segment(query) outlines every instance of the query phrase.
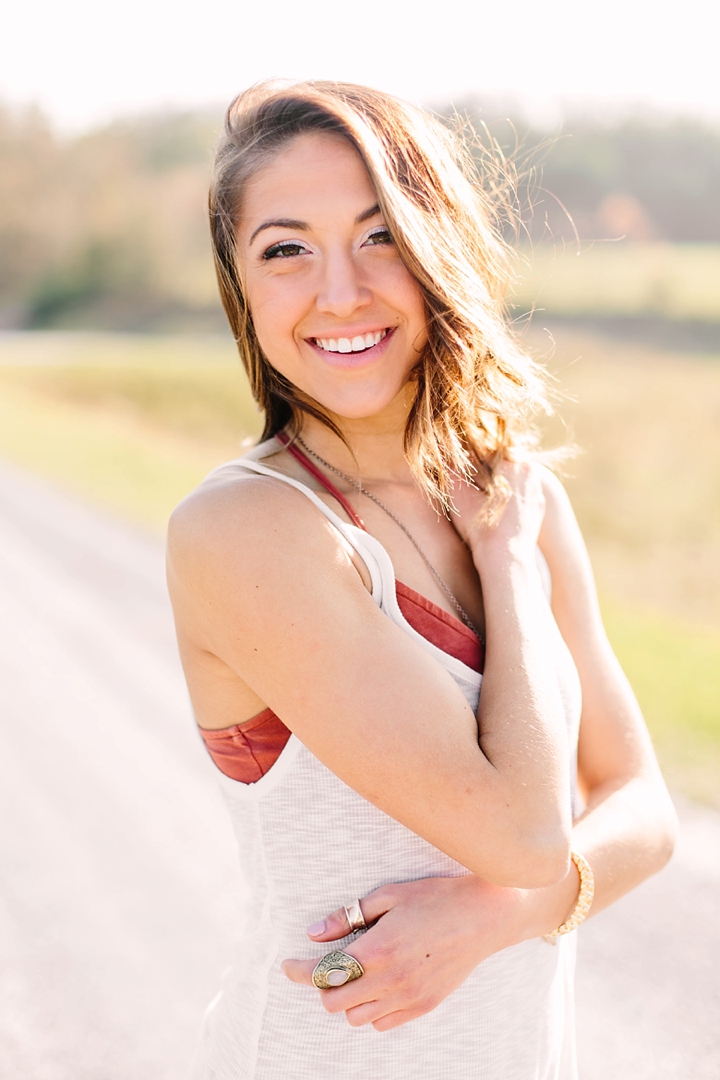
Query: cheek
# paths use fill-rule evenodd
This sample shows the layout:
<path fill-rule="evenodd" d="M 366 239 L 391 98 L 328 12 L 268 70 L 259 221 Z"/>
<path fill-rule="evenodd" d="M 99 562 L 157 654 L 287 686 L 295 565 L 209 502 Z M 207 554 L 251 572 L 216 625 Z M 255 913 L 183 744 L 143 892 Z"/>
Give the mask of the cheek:
<path fill-rule="evenodd" d="M 281 357 L 293 343 L 293 331 L 297 316 L 290 291 L 266 287 L 261 283 L 248 284 L 246 296 L 248 305 L 258 340 L 266 356 L 273 362 L 273 357 Z"/>
<path fill-rule="evenodd" d="M 416 346 L 420 351 L 427 340 L 427 325 L 428 315 L 423 293 L 417 281 L 402 263 L 395 268 L 394 279 L 392 283 L 396 306 L 406 314 L 411 335 L 416 342 Z"/>

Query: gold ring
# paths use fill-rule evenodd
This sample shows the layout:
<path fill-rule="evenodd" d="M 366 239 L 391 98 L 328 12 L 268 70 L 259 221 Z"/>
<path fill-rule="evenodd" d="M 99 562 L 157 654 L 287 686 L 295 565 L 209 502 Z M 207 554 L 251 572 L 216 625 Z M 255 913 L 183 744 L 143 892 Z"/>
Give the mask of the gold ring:
<path fill-rule="evenodd" d="M 349 905 L 343 907 L 351 933 L 356 933 L 367 928 L 367 924 L 363 915 L 359 900 L 355 900 Z"/>
<path fill-rule="evenodd" d="M 364 970 L 359 962 L 352 956 L 342 951 L 333 951 L 321 957 L 312 974 L 312 982 L 319 989 L 326 989 L 343 985 L 345 983 L 359 978 L 364 974 Z"/>

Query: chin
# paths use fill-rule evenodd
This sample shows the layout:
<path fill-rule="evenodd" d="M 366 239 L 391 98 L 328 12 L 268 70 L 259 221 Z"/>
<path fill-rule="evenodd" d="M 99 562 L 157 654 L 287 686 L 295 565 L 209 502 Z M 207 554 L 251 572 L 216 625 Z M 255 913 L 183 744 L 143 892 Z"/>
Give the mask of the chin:
<path fill-rule="evenodd" d="M 382 393 L 366 393 L 357 388 L 340 394 L 316 393 L 308 392 L 326 411 L 339 418 L 349 420 L 361 420 L 370 419 L 381 415 L 389 410 L 396 404 L 400 391 L 388 393 L 387 389 Z"/>
<path fill-rule="evenodd" d="M 389 378 L 390 372 L 374 372 L 374 378 L 304 380 L 305 384 L 299 387 L 323 408 L 337 417 L 352 420 L 371 419 L 389 411 L 395 412 L 400 408 L 404 413 L 406 397 L 405 391 L 408 384 L 408 374 L 403 372 Z"/>

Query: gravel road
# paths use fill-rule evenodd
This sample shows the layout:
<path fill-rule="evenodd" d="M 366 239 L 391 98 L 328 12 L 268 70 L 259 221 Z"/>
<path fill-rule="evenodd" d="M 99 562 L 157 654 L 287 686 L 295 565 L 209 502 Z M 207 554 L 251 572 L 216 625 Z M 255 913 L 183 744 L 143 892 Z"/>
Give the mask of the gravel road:
<path fill-rule="evenodd" d="M 238 891 L 231 832 L 213 782 L 212 770 L 193 726 L 175 650 L 160 543 L 3 464 L 0 468 L 0 728 L 0 1076 L 5 1080 L 180 1080 L 186 1071 L 202 1009 L 215 992 L 232 934 Z M 581 1080 L 719 1080 L 720 1068 L 720 814 L 680 801 L 682 833 L 677 856 L 666 870 L 581 931 L 578 1004 Z"/>

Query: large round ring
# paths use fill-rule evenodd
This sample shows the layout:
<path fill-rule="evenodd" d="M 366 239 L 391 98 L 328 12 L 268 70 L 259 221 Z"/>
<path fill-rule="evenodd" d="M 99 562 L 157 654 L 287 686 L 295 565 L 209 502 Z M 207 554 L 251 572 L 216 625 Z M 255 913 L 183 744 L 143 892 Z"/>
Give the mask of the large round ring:
<path fill-rule="evenodd" d="M 356 933 L 367 928 L 367 924 L 363 915 L 359 900 L 355 900 L 349 905 L 344 907 L 344 910 L 351 933 Z"/>
<path fill-rule="evenodd" d="M 359 978 L 364 974 L 364 970 L 359 962 L 352 956 L 342 951 L 332 951 L 321 958 L 312 974 L 312 982 L 319 989 L 326 989 L 339 986 Z"/>

